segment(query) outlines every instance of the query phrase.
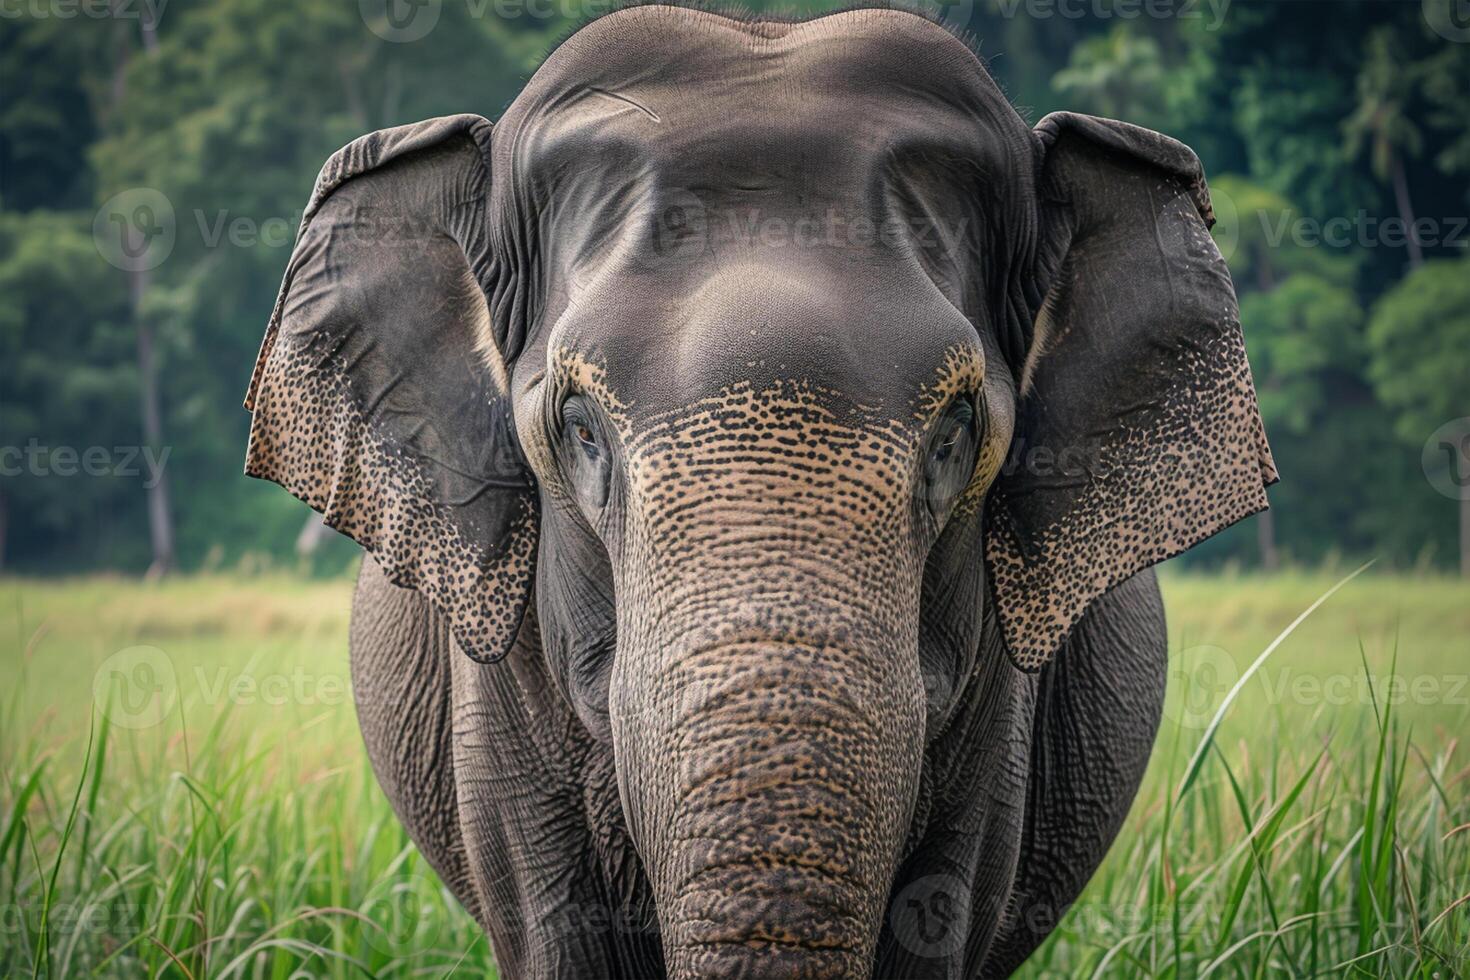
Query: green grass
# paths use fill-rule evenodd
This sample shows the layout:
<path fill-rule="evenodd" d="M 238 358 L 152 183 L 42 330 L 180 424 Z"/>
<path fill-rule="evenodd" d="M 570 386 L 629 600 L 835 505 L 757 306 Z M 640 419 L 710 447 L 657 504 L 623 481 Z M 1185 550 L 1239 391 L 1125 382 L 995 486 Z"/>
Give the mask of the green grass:
<path fill-rule="evenodd" d="M 332 977 L 483 975 L 494 968 L 486 942 L 416 854 L 372 779 L 353 720 L 345 650 L 349 584 L 272 578 L 200 577 L 153 586 L 126 580 L 0 581 L 0 666 L 13 682 L 0 708 L 0 976 Z M 1340 576 L 1304 573 L 1262 577 L 1165 575 L 1171 639 L 1170 697 L 1152 766 L 1124 830 L 1096 879 L 1024 971 L 1029 976 L 1211 977 L 1322 976 L 1450 977 L 1470 973 L 1470 763 L 1458 737 L 1470 729 L 1470 586 L 1445 578 L 1396 578 L 1370 573 L 1346 586 L 1294 632 L 1238 693 L 1186 793 L 1178 793 L 1187 764 L 1238 673 Z"/>

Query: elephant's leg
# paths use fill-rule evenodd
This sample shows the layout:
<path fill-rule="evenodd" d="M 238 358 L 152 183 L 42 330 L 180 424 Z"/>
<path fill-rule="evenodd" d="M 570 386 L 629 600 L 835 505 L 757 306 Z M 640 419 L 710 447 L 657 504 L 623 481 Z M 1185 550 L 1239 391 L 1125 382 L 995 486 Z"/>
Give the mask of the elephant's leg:
<path fill-rule="evenodd" d="M 391 585 L 370 557 L 365 557 L 355 596 L 351 630 L 353 674 L 362 732 L 378 780 L 421 853 L 489 934 L 501 977 L 646 978 L 663 976 L 661 951 L 642 873 L 624 832 L 609 752 L 599 749 L 579 728 L 543 670 L 533 609 L 511 654 L 501 663 L 483 666 L 470 660 L 452 637 L 446 620 L 415 591 Z"/>
<path fill-rule="evenodd" d="M 535 609 L 528 610 L 521 637 L 506 660 L 486 667 L 458 653 L 454 661 L 454 745 L 459 817 L 469 862 L 501 977 L 637 980 L 664 976 L 659 936 L 646 881 L 624 830 L 610 752 L 591 742 L 549 680 L 538 645 Z"/>
<path fill-rule="evenodd" d="M 1167 638 L 1161 596 L 1152 569 L 1130 578 L 1094 602 L 1070 638 L 1039 677 L 1025 821 L 1017 877 L 1003 923 L 985 961 L 983 976 L 1008 976 L 1042 942 L 1093 875 L 1124 822 L 1148 762 L 1162 711 L 1167 671 Z"/>
<path fill-rule="evenodd" d="M 451 741 L 452 724 L 451 643 L 447 622 L 415 591 L 390 584 L 373 558 L 365 553 L 354 596 L 350 632 L 351 668 L 360 729 L 376 776 L 395 812 L 422 854 L 462 905 L 478 919 L 482 918 L 460 831 Z"/>

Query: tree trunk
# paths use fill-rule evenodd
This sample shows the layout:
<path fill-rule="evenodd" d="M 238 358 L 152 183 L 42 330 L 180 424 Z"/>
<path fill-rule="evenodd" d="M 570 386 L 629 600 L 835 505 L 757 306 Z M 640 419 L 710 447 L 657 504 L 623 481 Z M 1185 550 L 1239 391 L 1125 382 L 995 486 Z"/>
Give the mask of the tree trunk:
<path fill-rule="evenodd" d="M 158 46 L 157 33 L 157 22 L 151 14 L 151 7 L 147 4 L 143 4 L 144 10 L 139 19 L 140 31 L 140 38 L 144 48 L 150 55 L 155 54 Z"/>
<path fill-rule="evenodd" d="M 1277 548 L 1274 524 L 1274 512 L 1268 509 L 1256 515 L 1257 534 L 1261 565 L 1262 569 L 1266 571 L 1276 571 L 1280 568 L 1279 553 Z"/>
<path fill-rule="evenodd" d="M 322 543 L 336 533 L 333 529 L 326 525 L 321 515 L 313 511 L 308 516 L 296 539 L 295 548 L 297 555 L 303 558 L 308 558 L 316 553 Z"/>
<path fill-rule="evenodd" d="M 1462 496 L 1459 509 L 1460 525 L 1460 570 L 1463 578 L 1470 579 L 1470 496 Z"/>
<path fill-rule="evenodd" d="M 1412 268 L 1417 269 L 1423 265 L 1423 253 L 1414 228 L 1416 219 L 1411 200 L 1402 158 L 1395 153 L 1392 165 L 1392 177 L 1397 206 L 1401 220 L 1406 224 L 1406 243 Z"/>
<path fill-rule="evenodd" d="M 152 326 L 141 311 L 141 302 L 149 280 L 149 273 L 141 271 L 129 274 L 135 320 L 144 443 L 159 461 L 166 459 L 159 401 Z M 155 579 L 173 570 L 174 562 L 174 536 L 166 468 L 160 467 L 151 487 L 146 489 L 152 559 L 146 578 Z"/>
<path fill-rule="evenodd" d="M 132 314 L 135 322 L 143 442 L 161 462 L 165 459 L 162 421 L 159 401 L 153 331 L 142 311 L 142 302 L 152 275 L 145 269 L 127 273 Z M 156 579 L 172 570 L 175 558 L 174 535 L 166 471 L 160 467 L 152 486 L 146 488 L 152 562 L 146 574 L 147 579 Z M 120 106 L 126 94 L 126 74 L 133 52 L 127 28 L 128 18 L 117 17 L 119 45 L 110 88 L 113 110 Z M 149 57 L 156 55 L 158 45 L 155 22 L 145 13 L 139 22 L 139 42 Z M 126 225 L 123 232 L 131 237 L 139 234 L 138 229 Z M 113 0 L 114 13 L 122 12 L 122 0 Z M 131 245 L 138 248 L 146 243 L 135 241 Z"/>
<path fill-rule="evenodd" d="M 1257 287 L 1262 293 L 1274 290 L 1276 284 L 1274 270 L 1270 260 L 1270 247 L 1264 245 L 1257 250 L 1255 264 L 1257 279 Z"/>
<path fill-rule="evenodd" d="M 1470 579 L 1470 486 L 1460 481 L 1470 481 L 1470 435 L 1462 435 L 1459 441 L 1459 480 L 1452 481 L 1459 489 L 1459 536 L 1460 570 L 1462 577 Z"/>

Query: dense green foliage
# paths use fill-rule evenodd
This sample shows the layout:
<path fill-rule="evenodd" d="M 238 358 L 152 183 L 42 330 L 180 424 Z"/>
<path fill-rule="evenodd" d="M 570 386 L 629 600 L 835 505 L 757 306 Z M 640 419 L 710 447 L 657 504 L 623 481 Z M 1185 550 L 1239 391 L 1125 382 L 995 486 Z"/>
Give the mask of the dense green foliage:
<path fill-rule="evenodd" d="M 32 977 L 485 977 L 492 961 L 484 936 L 419 857 L 373 779 L 353 720 L 346 655 L 348 588 L 343 580 L 309 583 L 286 577 L 200 576 L 154 585 L 111 579 L 0 582 L 0 667 L 15 683 L 0 705 L 0 930 L 0 975 Z M 1289 636 L 1232 701 L 1194 782 L 1180 794 L 1184 773 L 1236 677 L 1334 581 L 1320 574 L 1239 577 L 1175 575 L 1162 582 L 1171 633 L 1170 694 L 1156 752 L 1134 808 L 1101 871 L 1020 976 L 1057 978 L 1457 977 L 1470 969 L 1470 789 L 1463 732 L 1470 718 L 1462 652 L 1470 620 L 1461 583 L 1441 577 L 1398 579 L 1369 573 L 1345 587 Z"/>
<path fill-rule="evenodd" d="M 239 404 L 309 187 L 320 164 L 335 147 L 368 130 L 461 110 L 496 116 L 554 41 L 606 3 L 430 2 L 439 21 L 423 38 L 405 42 L 367 0 L 221 0 L 175 5 L 118 1 L 111 6 L 37 0 L 8 7 L 0 37 L 0 400 L 0 538 L 0 564 L 33 571 L 147 567 L 160 546 L 150 538 L 148 467 L 123 465 L 127 449 L 145 444 L 165 468 L 178 562 L 185 567 L 287 561 L 306 510 L 284 494 L 239 476 L 247 422 Z M 1330 3 L 978 0 L 935 7 L 950 18 L 962 16 L 1013 101 L 1032 117 L 1062 107 L 1121 117 L 1174 134 L 1197 148 L 1214 180 L 1221 242 L 1239 286 L 1246 332 L 1282 477 L 1269 526 L 1251 520 L 1195 551 L 1192 561 L 1329 560 L 1340 554 L 1376 554 L 1397 565 L 1456 563 L 1457 505 L 1423 475 L 1420 450 L 1436 427 L 1470 413 L 1464 285 L 1469 278 L 1470 46 L 1447 1 L 1340 0 Z M 151 268 L 117 269 L 100 254 L 117 208 L 98 206 L 137 187 L 158 191 L 147 211 L 130 202 L 120 215 L 146 231 L 172 228 L 172 248 Z M 351 552 L 339 545 L 319 554 L 317 565 L 339 568 Z M 1398 221 L 1420 222 L 1422 242 L 1407 242 Z M 141 407 L 152 398 L 160 410 L 151 432 Z M 102 447 L 85 472 L 68 459 Z"/>

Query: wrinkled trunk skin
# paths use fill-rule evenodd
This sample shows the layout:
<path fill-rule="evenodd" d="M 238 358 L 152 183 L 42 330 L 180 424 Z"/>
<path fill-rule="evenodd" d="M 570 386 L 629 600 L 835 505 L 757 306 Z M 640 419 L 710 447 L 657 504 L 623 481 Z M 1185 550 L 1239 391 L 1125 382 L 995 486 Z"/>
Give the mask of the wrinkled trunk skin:
<path fill-rule="evenodd" d="M 833 689 L 832 675 L 854 668 L 850 652 L 815 643 L 729 640 L 685 651 L 665 682 L 654 717 L 631 716 L 617 743 L 640 846 L 653 876 L 671 976 L 862 976 L 869 972 L 882 911 L 911 811 L 923 720 L 916 698 L 881 692 L 878 677 L 868 677 L 846 689 Z"/>
<path fill-rule="evenodd" d="M 917 655 L 918 561 L 910 541 L 911 502 L 896 455 L 857 452 L 883 436 L 848 432 L 793 404 L 780 431 L 763 413 L 760 440 L 749 439 L 749 406 L 731 398 L 708 424 L 686 418 L 666 443 L 655 433 L 634 458 L 630 525 L 619 580 L 619 644 L 610 693 L 614 751 L 625 813 L 655 893 L 669 974 L 675 977 L 848 977 L 869 975 L 887 897 L 913 811 L 924 736 L 924 696 Z M 843 495 L 812 494 L 813 481 L 831 477 L 850 490 Z"/>

